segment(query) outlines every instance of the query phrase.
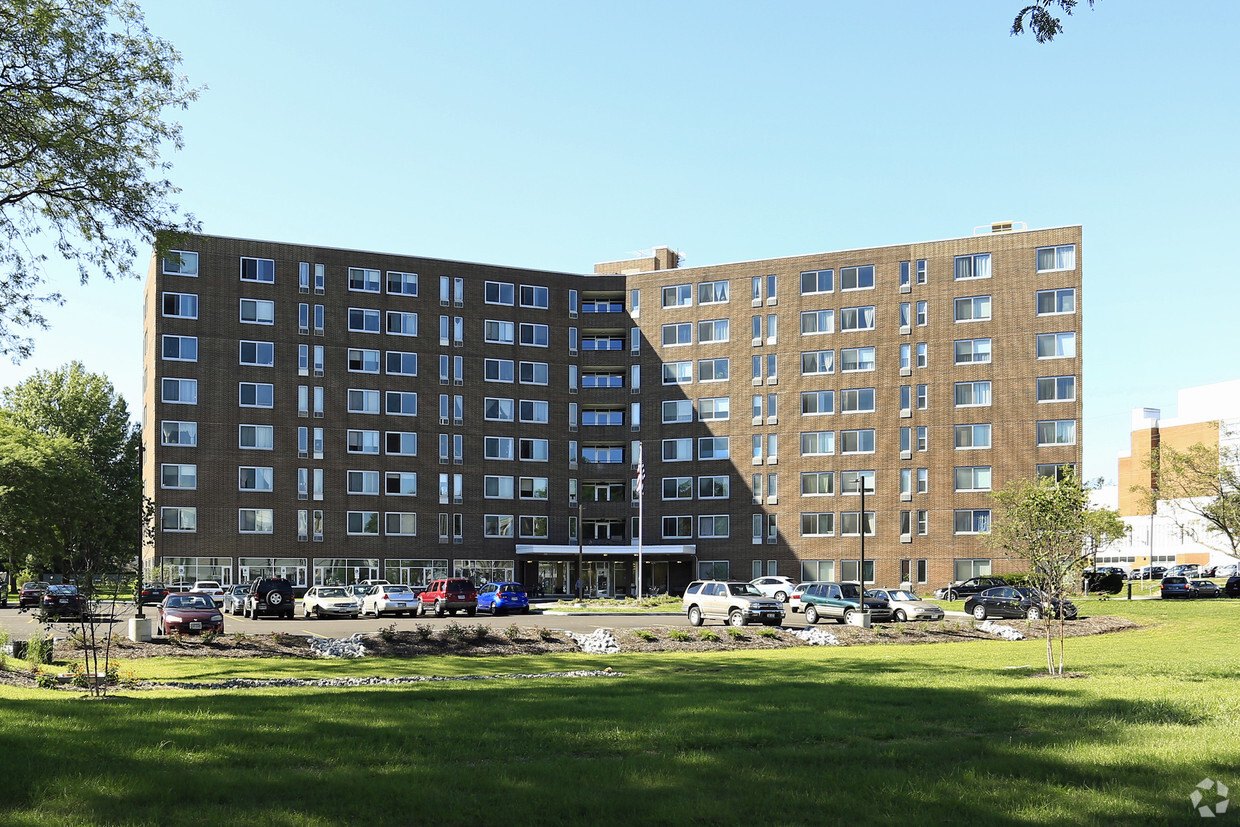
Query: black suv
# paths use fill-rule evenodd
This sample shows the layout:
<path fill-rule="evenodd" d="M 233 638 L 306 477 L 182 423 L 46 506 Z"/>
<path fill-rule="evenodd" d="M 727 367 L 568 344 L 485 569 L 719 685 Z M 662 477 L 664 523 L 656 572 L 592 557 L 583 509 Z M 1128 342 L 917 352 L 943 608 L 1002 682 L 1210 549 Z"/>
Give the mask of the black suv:
<path fill-rule="evenodd" d="M 244 617 L 256 619 L 264 615 L 292 619 L 294 615 L 295 596 L 292 585 L 285 577 L 260 578 L 253 581 L 250 586 L 250 591 L 246 597 L 243 612 Z"/>

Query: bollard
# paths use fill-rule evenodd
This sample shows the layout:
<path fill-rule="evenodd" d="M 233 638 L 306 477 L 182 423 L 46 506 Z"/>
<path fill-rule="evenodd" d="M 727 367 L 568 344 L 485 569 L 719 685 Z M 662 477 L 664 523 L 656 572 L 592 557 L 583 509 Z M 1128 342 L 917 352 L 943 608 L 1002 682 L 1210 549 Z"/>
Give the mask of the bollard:
<path fill-rule="evenodd" d="M 1127 584 L 1127 599 L 1130 600 L 1132 599 L 1132 583 L 1130 579 Z"/>

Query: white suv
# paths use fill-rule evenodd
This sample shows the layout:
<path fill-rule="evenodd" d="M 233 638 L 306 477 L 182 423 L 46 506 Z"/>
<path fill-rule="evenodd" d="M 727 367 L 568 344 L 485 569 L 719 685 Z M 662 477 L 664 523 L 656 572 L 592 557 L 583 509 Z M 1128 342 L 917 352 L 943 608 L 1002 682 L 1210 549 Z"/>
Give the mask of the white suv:
<path fill-rule="evenodd" d="M 732 626 L 743 626 L 751 622 L 760 622 L 767 625 L 781 625 L 785 615 L 782 605 L 775 599 L 764 595 L 752 584 L 744 582 L 720 581 L 695 581 L 686 588 L 682 601 L 682 607 L 691 625 L 700 627 L 705 619 L 721 620 Z"/>
<path fill-rule="evenodd" d="M 786 576 L 770 575 L 750 581 L 762 594 L 776 599 L 782 603 L 787 603 L 798 582 Z"/>

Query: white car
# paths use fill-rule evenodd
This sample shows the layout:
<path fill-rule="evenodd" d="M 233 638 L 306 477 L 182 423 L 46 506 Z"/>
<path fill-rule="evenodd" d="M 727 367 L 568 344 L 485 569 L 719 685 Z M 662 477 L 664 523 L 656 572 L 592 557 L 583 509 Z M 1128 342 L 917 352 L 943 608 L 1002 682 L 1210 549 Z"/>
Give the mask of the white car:
<path fill-rule="evenodd" d="M 797 583 L 793 580 L 785 576 L 772 575 L 755 579 L 750 581 L 764 596 L 776 598 L 780 603 L 787 603 Z"/>
<path fill-rule="evenodd" d="M 205 581 L 196 581 L 188 592 L 192 593 L 203 594 L 210 596 L 217 607 L 222 606 L 225 594 L 225 590 L 219 582 L 207 580 Z"/>
<path fill-rule="evenodd" d="M 377 618 L 385 614 L 404 615 L 412 616 L 417 612 L 419 602 L 416 592 L 407 585 L 387 584 L 379 584 L 371 587 L 363 598 L 361 609 L 361 616 L 373 615 Z"/>
<path fill-rule="evenodd" d="M 904 589 L 880 589 L 867 590 L 866 596 L 886 600 L 891 607 L 894 621 L 919 620 L 937 621 L 945 618 L 945 612 L 939 605 L 922 599 L 912 592 Z"/>
<path fill-rule="evenodd" d="M 798 583 L 789 595 L 788 606 L 789 611 L 793 613 L 799 612 L 802 604 L 802 594 L 805 589 L 811 583 Z"/>
<path fill-rule="evenodd" d="M 327 616 L 357 618 L 359 614 L 359 606 L 346 587 L 340 586 L 315 586 L 308 590 L 303 599 L 303 616 L 307 618 L 314 617 L 320 619 Z"/>

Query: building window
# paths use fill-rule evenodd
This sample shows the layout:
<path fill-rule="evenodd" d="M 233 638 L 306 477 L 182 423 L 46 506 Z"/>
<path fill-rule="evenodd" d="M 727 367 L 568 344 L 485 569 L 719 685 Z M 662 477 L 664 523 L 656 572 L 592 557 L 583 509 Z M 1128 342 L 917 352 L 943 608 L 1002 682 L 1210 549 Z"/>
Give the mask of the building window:
<path fill-rule="evenodd" d="M 1042 248 L 1037 248 L 1037 271 L 1042 272 L 1060 270 L 1070 270 L 1075 269 L 1075 245 L 1062 245 Z"/>
<path fill-rule="evenodd" d="M 801 393 L 801 415 L 825 415 L 834 413 L 834 391 L 809 391 Z"/>
<path fill-rule="evenodd" d="M 399 472 L 389 471 L 385 473 L 384 486 L 384 494 L 394 496 L 417 496 L 417 474 L 413 472 Z"/>
<path fill-rule="evenodd" d="M 192 490 L 196 489 L 197 469 L 196 464 L 184 464 L 166 463 L 161 465 L 161 487 L 167 489 L 173 489 Z"/>
<path fill-rule="evenodd" d="M 1076 420 L 1067 420 L 1041 421 L 1037 422 L 1037 446 L 1066 445 L 1076 445 Z"/>
<path fill-rule="evenodd" d="M 196 507 L 161 507 L 161 530 L 167 532 L 182 532 L 189 533 L 196 532 Z"/>
<path fill-rule="evenodd" d="M 417 394 L 412 392 L 385 391 L 386 412 L 390 415 L 417 416 Z"/>
<path fill-rule="evenodd" d="M 484 458 L 490 460 L 513 460 L 515 452 L 515 439 L 510 437 L 486 436 L 484 440 Z"/>
<path fill-rule="evenodd" d="M 269 259 L 250 258 L 242 257 L 240 261 L 240 280 L 245 281 L 269 283 L 274 283 L 274 261 Z"/>
<path fill-rule="evenodd" d="M 834 431 L 819 431 L 817 432 L 801 432 L 800 437 L 801 456 L 818 456 L 833 455 L 835 451 Z"/>
<path fill-rule="evenodd" d="M 873 388 L 862 388 L 860 389 L 848 389 L 841 391 L 841 413 L 873 412 L 875 408 L 875 394 Z"/>
<path fill-rule="evenodd" d="M 171 318 L 198 319 L 198 294 L 190 294 L 166 292 L 163 295 L 163 316 Z"/>
<path fill-rule="evenodd" d="M 403 295 L 416 297 L 418 293 L 418 275 L 414 273 L 387 271 L 387 293 L 391 295 Z"/>
<path fill-rule="evenodd" d="M 348 308 L 348 330 L 351 332 L 380 333 L 381 323 L 380 311 L 374 309 L 354 308 Z"/>
<path fill-rule="evenodd" d="M 689 500 L 693 498 L 693 477 L 664 477 L 662 481 L 662 500 Z"/>
<path fill-rule="evenodd" d="M 928 303 L 925 301 L 918 301 L 916 304 L 916 322 L 917 326 L 926 326 L 928 323 Z"/>
<path fill-rule="evenodd" d="M 840 310 L 840 331 L 851 331 L 874 330 L 876 317 L 875 306 L 864 307 L 844 308 Z"/>
<path fill-rule="evenodd" d="M 841 524 L 840 536 L 848 537 L 849 536 L 856 537 L 861 535 L 861 526 L 864 518 L 865 536 L 875 536 L 875 512 L 867 511 L 863 515 L 859 512 L 841 512 L 840 517 Z M 855 569 L 856 561 L 843 561 L 845 579 L 851 580 L 856 578 L 848 576 L 848 563 L 852 562 Z M 868 579 L 873 580 L 872 573 Z"/>
<path fill-rule="evenodd" d="M 1051 377 L 1038 377 L 1037 382 L 1037 402 L 1062 402 L 1075 400 L 1075 376 L 1055 376 Z"/>
<path fill-rule="evenodd" d="M 269 425 L 240 424 L 238 443 L 240 449 L 261 450 L 274 450 L 274 427 Z M 187 423 L 194 426 L 194 437 L 196 442 L 196 423 Z"/>
<path fill-rule="evenodd" d="M 242 341 L 239 344 L 239 363 L 243 366 L 251 366 L 272 367 L 274 363 L 274 346 L 272 342 Z"/>
<path fill-rule="evenodd" d="M 510 476 L 484 476 L 484 497 L 488 499 L 506 499 L 510 500 L 514 498 L 514 479 Z M 446 483 L 441 482 L 441 502 L 446 502 Z M 446 479 L 447 475 L 441 475 L 441 481 Z"/>
<path fill-rule="evenodd" d="M 417 432 L 387 431 L 385 435 L 385 451 L 386 455 L 409 456 L 417 456 Z"/>
<path fill-rule="evenodd" d="M 730 437 L 703 437 L 698 439 L 699 460 L 709 460 L 726 459 L 730 457 Z"/>
<path fill-rule="evenodd" d="M 1055 333 L 1038 334 L 1037 339 L 1037 359 L 1071 358 L 1075 356 L 1075 333 L 1071 332 Z"/>
<path fill-rule="evenodd" d="M 414 312 L 408 312 L 388 311 L 386 317 L 386 331 L 389 335 L 412 336 L 418 335 L 418 314 Z"/>
<path fill-rule="evenodd" d="M 266 300 L 240 299 L 240 322 L 245 323 L 270 325 L 274 324 L 274 302 Z"/>
<path fill-rule="evenodd" d="M 666 347 L 687 345 L 692 344 L 692 322 L 678 323 L 661 325 L 661 339 L 662 345 Z"/>
<path fill-rule="evenodd" d="M 991 447 L 991 424 L 967 424 L 954 426 L 954 447 L 959 450 L 976 449 L 987 449 Z"/>
<path fill-rule="evenodd" d="M 166 274 L 179 275 L 191 277 L 198 277 L 198 253 L 192 252 L 170 250 L 167 255 L 162 258 L 162 272 Z"/>
<path fill-rule="evenodd" d="M 685 423 L 693 421 L 693 409 L 691 400 L 683 399 L 681 400 L 669 400 L 662 402 L 662 423 Z"/>
<path fill-rule="evenodd" d="M 380 350 L 375 350 L 350 348 L 347 352 L 349 372 L 372 373 L 378 373 L 380 365 Z"/>
<path fill-rule="evenodd" d="M 834 310 L 819 310 L 817 311 L 805 311 L 800 314 L 800 330 L 802 335 L 828 334 L 834 332 Z"/>
<path fill-rule="evenodd" d="M 549 460 L 549 440 L 538 438 L 522 438 L 519 442 L 519 458 L 523 461 L 539 461 L 544 462 Z"/>
<path fill-rule="evenodd" d="M 720 320 L 710 320 L 698 322 L 698 336 L 700 344 L 720 343 L 729 342 L 729 320 L 724 319 Z"/>
<path fill-rule="evenodd" d="M 698 382 L 724 381 L 729 378 L 729 358 L 716 358 L 699 360 L 698 365 Z"/>
<path fill-rule="evenodd" d="M 521 361 L 520 364 L 520 382 L 523 384 L 548 385 L 548 363 L 532 362 Z M 502 381 L 512 381 L 510 379 Z"/>
<path fill-rule="evenodd" d="M 699 421 L 721 421 L 730 419 L 730 397 L 717 397 L 698 399 L 698 415 Z"/>
<path fill-rule="evenodd" d="M 240 382 L 239 387 L 239 406 L 244 407 L 273 408 L 273 385 L 268 383 L 256 383 Z"/>
<path fill-rule="evenodd" d="M 526 308 L 549 309 L 549 291 L 548 287 L 538 286 L 522 285 L 520 289 L 520 306 Z"/>
<path fill-rule="evenodd" d="M 841 291 L 869 289 L 874 289 L 874 265 L 855 267 L 840 268 L 840 287 Z"/>
<path fill-rule="evenodd" d="M 346 517 L 346 531 L 348 535 L 356 535 L 379 536 L 379 511 L 348 511 Z"/>
<path fill-rule="evenodd" d="M 807 537 L 832 537 L 835 533 L 834 520 L 835 514 L 830 512 L 820 513 L 803 513 L 801 515 L 801 535 Z"/>
<path fill-rule="evenodd" d="M 1052 463 L 1050 464 L 1037 464 L 1035 467 L 1036 476 L 1050 478 L 1057 482 L 1064 482 L 1070 474 L 1075 474 L 1076 470 L 1076 463 L 1062 463 L 1056 464 Z"/>
<path fill-rule="evenodd" d="M 357 268 L 349 267 L 348 272 L 348 290 L 353 291 L 376 293 L 380 292 L 380 271 L 373 269 Z"/>
<path fill-rule="evenodd" d="M 730 479 L 726 474 L 716 476 L 704 476 L 698 477 L 698 498 L 703 499 L 725 499 L 729 497 Z"/>
<path fill-rule="evenodd" d="M 386 512 L 384 516 L 385 520 L 385 533 L 389 536 L 417 536 L 417 514 L 413 512 Z"/>
<path fill-rule="evenodd" d="M 835 493 L 833 472 L 806 472 L 801 474 L 801 496 L 829 496 Z"/>
<path fill-rule="evenodd" d="M 191 379 L 181 379 L 163 378 L 161 382 L 161 401 L 167 403 L 197 405 L 197 380 Z"/>
<path fill-rule="evenodd" d="M 954 363 L 958 365 L 963 364 L 975 364 L 990 363 L 992 355 L 990 338 L 957 340 L 954 344 Z"/>
<path fill-rule="evenodd" d="M 386 363 L 386 373 L 390 375 L 417 376 L 417 354 L 413 352 L 387 351 L 385 355 Z M 377 372 L 377 361 L 378 351 L 370 351 L 376 356 L 374 370 L 368 372 Z"/>
<path fill-rule="evenodd" d="M 546 538 L 548 535 L 548 518 L 544 516 L 534 516 L 522 515 L 519 519 L 519 535 L 523 538 Z"/>
<path fill-rule="evenodd" d="M 832 269 L 801 272 L 801 295 L 809 295 L 833 292 L 834 286 L 833 280 L 834 272 Z"/>
<path fill-rule="evenodd" d="M 166 420 L 161 422 L 161 445 L 171 446 L 193 447 L 197 445 L 197 422 L 172 421 Z"/>
<path fill-rule="evenodd" d="M 511 306 L 515 304 L 515 286 L 510 283 L 503 283 L 486 281 L 484 288 L 484 300 L 486 304 L 504 305 Z"/>
<path fill-rule="evenodd" d="M 512 383 L 514 380 L 514 360 L 486 359 L 484 364 L 485 372 L 484 377 L 486 381 Z"/>
<path fill-rule="evenodd" d="M 956 467 L 954 473 L 954 486 L 956 492 L 982 492 L 991 490 L 991 466 L 975 466 L 973 467 Z"/>
<path fill-rule="evenodd" d="M 347 474 L 346 493 L 356 495 L 379 495 L 379 471 L 349 470 Z"/>
<path fill-rule="evenodd" d="M 662 440 L 662 461 L 668 462 L 691 461 L 693 457 L 693 438 L 679 438 Z"/>
<path fill-rule="evenodd" d="M 198 349 L 198 338 L 193 336 L 163 335 L 161 353 L 163 359 L 171 361 L 187 361 L 192 362 L 197 361 Z"/>
<path fill-rule="evenodd" d="M 991 320 L 991 296 L 976 296 L 959 298 L 955 299 L 955 322 L 961 322 Z"/>
<path fill-rule="evenodd" d="M 376 390 L 349 389 L 347 396 L 347 409 L 349 413 L 380 414 L 380 392 Z"/>
<path fill-rule="evenodd" d="M 730 531 L 730 517 L 726 515 L 700 515 L 698 519 L 698 538 L 728 538 Z"/>
<path fill-rule="evenodd" d="M 960 280 L 986 278 L 991 278 L 991 262 L 989 253 L 961 256 L 955 257 L 955 279 Z"/>
<path fill-rule="evenodd" d="M 525 346 L 548 347 L 549 343 L 549 326 L 545 324 L 521 323 L 519 327 L 520 343 Z"/>
<path fill-rule="evenodd" d="M 688 361 L 683 361 L 679 362 L 665 362 L 662 366 L 662 383 L 665 385 L 682 384 L 688 384 L 692 382 L 692 362 Z"/>
<path fill-rule="evenodd" d="M 519 498 L 523 500 L 547 500 L 549 488 L 548 483 L 548 478 L 526 477 L 520 477 L 518 486 Z"/>
<path fill-rule="evenodd" d="M 954 390 L 955 407 L 986 406 L 991 405 L 991 381 L 975 381 L 973 382 L 963 382 L 955 383 Z"/>
<path fill-rule="evenodd" d="M 954 534 L 976 534 L 989 532 L 990 526 L 991 513 L 989 509 L 956 509 L 954 513 Z"/>
<path fill-rule="evenodd" d="M 514 536 L 514 523 L 512 515 L 499 515 L 489 514 L 484 516 L 484 536 L 490 538 L 501 538 Z"/>
<path fill-rule="evenodd" d="M 862 347 L 860 348 L 841 348 L 840 353 L 840 366 L 841 372 L 862 372 L 875 370 L 875 347 Z"/>
<path fill-rule="evenodd" d="M 243 466 L 238 468 L 238 491 L 269 492 L 273 490 L 273 467 L 249 467 Z"/>
<path fill-rule="evenodd" d="M 347 430 L 346 453 L 369 454 L 379 454 L 379 430 Z"/>
<path fill-rule="evenodd" d="M 692 284 L 683 284 L 681 285 L 667 286 L 662 289 L 662 304 L 663 308 L 684 307 L 692 306 Z"/>
<path fill-rule="evenodd" d="M 859 430 L 840 430 L 840 454 L 875 453 L 875 429 L 861 429 Z"/>
<path fill-rule="evenodd" d="M 665 516 L 662 520 L 662 536 L 666 539 L 688 539 L 692 537 L 693 517 L 689 516 Z"/>
<path fill-rule="evenodd" d="M 1075 288 L 1070 288 L 1038 291 L 1036 295 L 1037 303 L 1037 315 L 1052 315 L 1071 314 L 1075 312 Z"/>
<path fill-rule="evenodd" d="M 698 305 L 726 303 L 729 301 L 729 282 L 725 280 L 698 283 Z"/>
<path fill-rule="evenodd" d="M 257 509 L 243 508 L 238 510 L 238 527 L 239 533 L 247 533 L 270 534 L 274 532 L 274 515 L 272 509 Z"/>

